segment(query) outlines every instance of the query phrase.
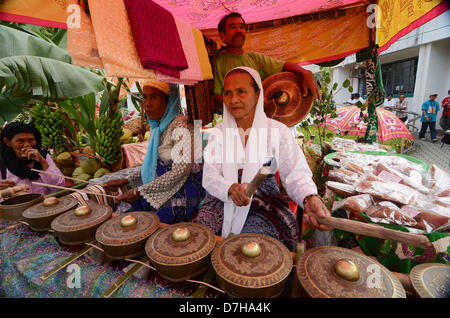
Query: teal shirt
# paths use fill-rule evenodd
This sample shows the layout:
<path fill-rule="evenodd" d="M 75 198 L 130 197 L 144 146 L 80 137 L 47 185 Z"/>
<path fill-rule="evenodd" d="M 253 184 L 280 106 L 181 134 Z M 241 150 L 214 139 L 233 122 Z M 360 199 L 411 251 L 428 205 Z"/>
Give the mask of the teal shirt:
<path fill-rule="evenodd" d="M 285 61 L 278 60 L 267 56 L 261 53 L 252 52 L 241 55 L 233 55 L 224 50 L 218 52 L 215 59 L 214 76 L 214 94 L 222 95 L 223 85 L 223 79 L 227 72 L 236 67 L 243 66 L 249 67 L 255 69 L 260 74 L 262 81 L 271 75 L 281 72 L 284 66 Z"/>
<path fill-rule="evenodd" d="M 429 99 L 428 101 L 424 102 L 422 106 L 421 111 L 425 110 L 427 117 L 431 118 L 431 122 L 436 122 L 436 115 L 439 110 L 439 103 L 435 101 L 431 102 Z M 427 122 L 422 111 L 421 117 L 421 122 Z"/>

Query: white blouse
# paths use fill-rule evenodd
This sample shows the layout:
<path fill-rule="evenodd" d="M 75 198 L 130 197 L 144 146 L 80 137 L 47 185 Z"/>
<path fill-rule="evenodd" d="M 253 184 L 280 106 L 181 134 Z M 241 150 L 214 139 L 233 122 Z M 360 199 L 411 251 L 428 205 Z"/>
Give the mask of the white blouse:
<path fill-rule="evenodd" d="M 276 167 L 279 172 L 280 179 L 290 198 L 303 208 L 303 201 L 305 197 L 311 194 L 317 194 L 317 188 L 312 179 L 312 173 L 307 163 L 304 155 L 300 147 L 288 127 L 281 123 L 268 118 L 269 124 L 268 130 L 279 133 L 275 138 L 275 133 L 269 133 L 267 145 L 268 151 L 276 160 Z M 223 164 L 216 159 L 222 157 L 222 153 L 216 153 L 222 151 L 222 141 L 212 133 L 204 153 L 204 163 L 202 184 L 207 192 L 224 202 L 232 203 L 232 201 L 228 196 L 228 191 L 233 182 L 225 179 L 223 172 Z M 220 129 L 220 123 L 215 129 Z M 248 142 L 246 147 L 249 147 Z"/>

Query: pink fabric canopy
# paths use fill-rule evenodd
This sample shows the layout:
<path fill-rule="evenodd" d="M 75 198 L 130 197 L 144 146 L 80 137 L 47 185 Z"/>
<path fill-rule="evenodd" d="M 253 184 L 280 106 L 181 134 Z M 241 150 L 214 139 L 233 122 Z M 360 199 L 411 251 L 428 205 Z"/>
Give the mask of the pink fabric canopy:
<path fill-rule="evenodd" d="M 366 0 L 154 0 L 159 4 L 187 23 L 201 30 L 207 29 L 216 28 L 218 23 L 223 16 L 233 11 L 241 13 L 247 24 L 252 23 L 277 19 L 318 12 L 347 7 L 361 3 L 366 3 Z"/>

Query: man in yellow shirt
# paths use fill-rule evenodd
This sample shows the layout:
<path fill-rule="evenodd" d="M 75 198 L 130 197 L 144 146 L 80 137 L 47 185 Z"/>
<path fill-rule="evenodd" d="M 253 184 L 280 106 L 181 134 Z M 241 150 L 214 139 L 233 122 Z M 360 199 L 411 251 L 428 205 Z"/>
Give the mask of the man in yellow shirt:
<path fill-rule="evenodd" d="M 245 42 L 246 28 L 245 22 L 241 15 L 235 11 L 221 18 L 218 27 L 219 34 L 222 41 L 226 46 L 220 49 L 216 54 L 214 69 L 214 92 L 215 104 L 221 108 L 222 104 L 222 99 L 223 79 L 227 72 L 232 69 L 239 66 L 246 66 L 257 70 L 263 80 L 273 74 L 281 72 L 292 72 L 297 74 L 303 79 L 302 92 L 305 97 L 310 90 L 314 99 L 319 98 L 319 92 L 315 78 L 311 71 L 306 70 L 294 63 L 286 62 L 269 57 L 261 53 L 243 51 L 243 46 Z"/>

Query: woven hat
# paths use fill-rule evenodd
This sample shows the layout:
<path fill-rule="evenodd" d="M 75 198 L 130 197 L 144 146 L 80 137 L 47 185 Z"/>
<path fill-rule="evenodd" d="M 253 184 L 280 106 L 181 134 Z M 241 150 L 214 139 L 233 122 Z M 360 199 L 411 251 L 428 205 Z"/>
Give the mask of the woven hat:
<path fill-rule="evenodd" d="M 264 95 L 264 111 L 268 117 L 281 122 L 290 127 L 300 123 L 308 114 L 312 108 L 313 100 L 311 92 L 305 97 L 302 96 L 301 87 L 302 82 L 299 76 L 291 72 L 282 72 L 270 76 L 263 81 Z"/>
<path fill-rule="evenodd" d="M 153 79 L 146 79 L 143 84 L 143 87 L 148 86 L 158 89 L 167 95 L 170 95 L 170 88 L 169 83 L 164 82 Z"/>

